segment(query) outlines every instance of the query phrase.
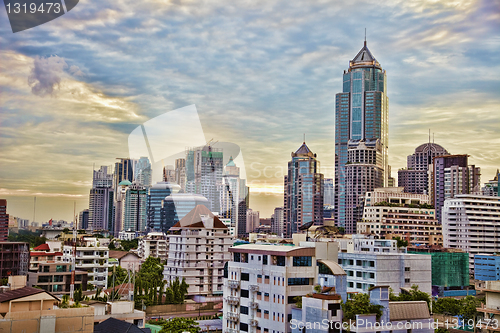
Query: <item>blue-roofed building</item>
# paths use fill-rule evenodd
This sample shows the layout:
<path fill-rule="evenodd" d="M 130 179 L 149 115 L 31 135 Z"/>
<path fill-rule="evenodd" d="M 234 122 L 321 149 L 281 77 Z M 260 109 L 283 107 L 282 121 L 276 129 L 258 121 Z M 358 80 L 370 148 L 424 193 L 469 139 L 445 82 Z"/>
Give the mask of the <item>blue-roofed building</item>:
<path fill-rule="evenodd" d="M 487 281 L 495 281 L 500 280 L 500 256 L 492 254 L 476 254 L 474 257 L 474 277 L 476 280 Z"/>

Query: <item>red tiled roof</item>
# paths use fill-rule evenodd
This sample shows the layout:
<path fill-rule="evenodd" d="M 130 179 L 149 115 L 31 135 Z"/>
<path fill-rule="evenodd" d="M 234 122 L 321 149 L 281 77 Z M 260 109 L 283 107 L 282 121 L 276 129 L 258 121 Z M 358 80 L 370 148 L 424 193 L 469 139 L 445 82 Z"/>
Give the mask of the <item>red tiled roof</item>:
<path fill-rule="evenodd" d="M 34 248 L 34 250 L 41 251 L 46 251 L 51 249 L 49 248 L 48 244 L 44 243 L 45 244 L 42 244 Z"/>
<path fill-rule="evenodd" d="M 213 228 L 228 229 L 226 225 L 220 221 L 220 219 L 211 212 L 208 208 L 203 205 L 198 205 L 173 226 L 173 228 L 182 228 L 180 227 L 189 228 Z M 203 221 L 201 216 L 208 216 L 213 219 L 213 225 L 207 226 Z"/>

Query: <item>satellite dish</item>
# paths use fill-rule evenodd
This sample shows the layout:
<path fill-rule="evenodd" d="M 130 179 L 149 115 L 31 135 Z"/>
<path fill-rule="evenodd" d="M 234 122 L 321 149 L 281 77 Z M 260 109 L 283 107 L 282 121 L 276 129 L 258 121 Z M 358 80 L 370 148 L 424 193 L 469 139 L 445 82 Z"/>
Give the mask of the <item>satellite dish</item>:
<path fill-rule="evenodd" d="M 299 227 L 299 230 L 307 230 L 312 226 L 314 222 L 312 221 L 307 223 L 306 223 Z"/>

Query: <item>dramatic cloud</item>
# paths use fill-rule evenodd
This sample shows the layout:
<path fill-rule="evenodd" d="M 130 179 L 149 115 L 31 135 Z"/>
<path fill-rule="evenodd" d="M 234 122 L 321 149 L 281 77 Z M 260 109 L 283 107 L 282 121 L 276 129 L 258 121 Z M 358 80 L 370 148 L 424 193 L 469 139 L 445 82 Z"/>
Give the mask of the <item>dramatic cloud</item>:
<path fill-rule="evenodd" d="M 51 57 L 44 58 L 36 57 L 34 61 L 34 65 L 28 78 L 28 83 L 32 89 L 32 93 L 38 96 L 54 95 L 55 91 L 59 86 L 61 81 L 61 76 L 64 72 L 64 69 L 68 67 L 64 59 L 57 56 L 49 56 Z"/>

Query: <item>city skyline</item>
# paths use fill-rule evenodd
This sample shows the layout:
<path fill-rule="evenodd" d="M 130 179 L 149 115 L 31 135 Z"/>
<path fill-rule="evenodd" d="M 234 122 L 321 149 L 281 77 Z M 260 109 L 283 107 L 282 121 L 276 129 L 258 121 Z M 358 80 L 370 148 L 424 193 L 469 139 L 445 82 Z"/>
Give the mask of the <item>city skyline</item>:
<path fill-rule="evenodd" d="M 389 160 L 394 178 L 418 145 L 428 142 L 428 130 L 435 134 L 435 142 L 453 154 L 470 154 L 470 163 L 482 168 L 481 183 L 487 182 L 500 165 L 499 129 L 500 82 L 496 55 L 500 47 L 499 14 L 495 2 L 475 1 L 460 3 L 433 1 L 408 4 L 395 2 L 376 4 L 361 1 L 342 5 L 332 2 L 298 4 L 281 1 L 239 4 L 224 2 L 209 4 L 161 4 L 154 2 L 103 1 L 81 4 L 63 17 L 27 31 L 12 34 L 5 11 L 0 13 L 0 109 L 0 198 L 7 199 L 9 215 L 33 219 L 33 196 L 37 197 L 37 222 L 47 221 L 51 218 L 71 220 L 75 200 L 77 213 L 89 205 L 88 195 L 92 181 L 92 166 L 113 165 L 115 158 L 128 156 L 127 136 L 138 125 L 161 114 L 187 105 L 196 104 L 206 138 L 238 144 L 245 157 L 247 183 L 251 190 L 250 208 L 261 212 L 261 218 L 270 216 L 275 207 L 283 205 L 283 181 L 290 152 L 295 151 L 306 132 L 306 143 L 316 154 L 326 178 L 333 178 L 335 94 L 342 90 L 342 73 L 363 45 L 365 26 L 369 50 L 388 72 L 389 118 Z"/>

